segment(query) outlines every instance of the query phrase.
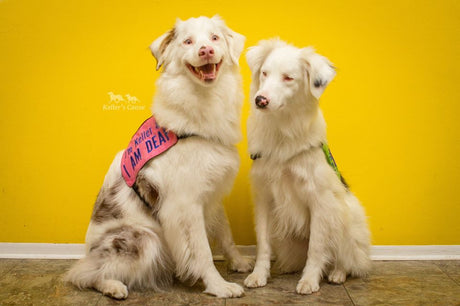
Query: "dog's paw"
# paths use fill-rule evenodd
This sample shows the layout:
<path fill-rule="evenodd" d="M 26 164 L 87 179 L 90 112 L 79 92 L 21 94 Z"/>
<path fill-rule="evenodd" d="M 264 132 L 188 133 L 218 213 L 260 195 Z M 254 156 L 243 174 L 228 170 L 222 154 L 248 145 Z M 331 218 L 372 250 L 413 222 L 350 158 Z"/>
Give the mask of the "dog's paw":
<path fill-rule="evenodd" d="M 297 285 L 296 290 L 297 293 L 300 294 L 306 295 L 307 294 L 311 294 L 315 292 L 319 291 L 320 288 L 319 283 L 315 282 L 312 282 L 308 280 L 300 280 Z"/>
<path fill-rule="evenodd" d="M 244 273 L 245 272 L 253 271 L 252 270 L 254 266 L 254 260 L 250 258 L 246 258 L 246 257 L 241 256 L 237 259 L 235 259 L 231 261 L 230 268 L 233 271 L 240 272 Z"/>
<path fill-rule="evenodd" d="M 224 281 L 222 282 L 216 283 L 211 285 L 207 287 L 204 293 L 208 294 L 213 295 L 220 298 L 231 298 L 240 297 L 244 294 L 244 290 L 239 284 Z"/>
<path fill-rule="evenodd" d="M 105 280 L 101 285 L 100 290 L 103 294 L 112 298 L 119 300 L 126 299 L 128 296 L 128 287 L 121 282 L 116 280 Z"/>
<path fill-rule="evenodd" d="M 344 271 L 340 270 L 333 270 L 328 276 L 328 280 L 330 283 L 337 284 L 342 284 L 345 282 L 346 278 L 346 274 Z"/>
<path fill-rule="evenodd" d="M 267 276 L 265 275 L 260 274 L 262 273 L 253 272 L 245 279 L 244 284 L 246 287 L 251 288 L 263 287 L 264 286 L 267 284 Z"/>

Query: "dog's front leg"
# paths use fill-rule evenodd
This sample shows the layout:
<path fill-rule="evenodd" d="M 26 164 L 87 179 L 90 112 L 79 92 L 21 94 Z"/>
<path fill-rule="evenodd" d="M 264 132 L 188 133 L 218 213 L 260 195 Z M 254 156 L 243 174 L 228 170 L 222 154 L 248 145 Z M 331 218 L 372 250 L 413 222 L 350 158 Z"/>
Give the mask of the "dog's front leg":
<path fill-rule="evenodd" d="M 225 281 L 219 273 L 214 265 L 210 246 L 207 237 L 203 209 L 201 205 L 186 200 L 174 199 L 165 199 L 159 214 L 165 238 L 175 262 L 176 266 L 176 275 L 183 280 L 190 279 L 193 281 L 202 278 L 206 288 L 204 292 L 222 298 L 237 297 L 241 296 L 244 292 L 243 288 L 237 284 Z"/>
<path fill-rule="evenodd" d="M 236 247 L 234 242 L 229 224 L 223 206 L 219 204 L 217 214 L 217 222 L 215 232 L 215 236 L 220 243 L 223 252 L 225 257 L 230 261 L 230 266 L 231 270 L 239 272 L 249 272 L 253 267 L 254 263 L 252 259 L 249 259 L 242 256 Z"/>
<path fill-rule="evenodd" d="M 340 207 L 337 203 L 333 195 L 327 193 L 324 195 L 312 197 L 310 207 L 311 219 L 309 244 L 307 261 L 300 280 L 296 288 L 296 292 L 300 294 L 310 294 L 319 291 L 320 287 L 319 284 L 323 275 L 327 263 L 333 261 L 333 255 L 334 249 L 338 244 L 337 237 L 340 232 L 340 225 L 343 222 L 338 218 Z"/>
<path fill-rule="evenodd" d="M 270 260 L 271 254 L 269 226 L 269 204 L 270 202 L 265 193 L 263 197 L 261 194 L 260 198 L 256 203 L 256 223 L 257 245 L 257 254 L 256 263 L 253 272 L 245 279 L 244 283 L 246 287 L 252 288 L 265 286 L 267 284 L 267 280 L 270 276 Z"/>

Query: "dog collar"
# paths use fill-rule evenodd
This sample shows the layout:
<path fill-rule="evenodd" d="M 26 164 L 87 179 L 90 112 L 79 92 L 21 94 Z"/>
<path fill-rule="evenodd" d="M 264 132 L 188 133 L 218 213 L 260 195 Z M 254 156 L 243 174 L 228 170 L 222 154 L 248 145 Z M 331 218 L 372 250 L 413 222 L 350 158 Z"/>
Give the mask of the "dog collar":
<path fill-rule="evenodd" d="M 342 176 L 333 157 L 329 147 L 326 143 L 322 143 L 320 146 L 325 156 L 326 160 L 336 173 L 339 179 L 346 185 Z M 254 161 L 258 159 L 262 158 L 262 154 L 260 153 L 250 154 L 250 158 Z"/>
<path fill-rule="evenodd" d="M 121 162 L 121 169 L 123 177 L 128 186 L 132 187 L 136 180 L 137 174 L 148 161 L 166 151 L 177 143 L 178 139 L 187 137 L 188 136 L 178 137 L 176 134 L 161 127 L 157 124 L 153 116 L 144 121 L 133 136 L 123 154 Z"/>

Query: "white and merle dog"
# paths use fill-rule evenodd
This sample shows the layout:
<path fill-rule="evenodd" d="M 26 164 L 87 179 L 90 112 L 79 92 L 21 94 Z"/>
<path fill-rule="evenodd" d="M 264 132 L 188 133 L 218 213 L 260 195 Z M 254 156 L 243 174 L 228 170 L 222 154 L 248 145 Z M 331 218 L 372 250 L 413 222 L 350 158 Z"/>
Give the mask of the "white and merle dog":
<path fill-rule="evenodd" d="M 104 294 L 117 299 L 127 298 L 129 289 L 147 289 L 160 290 L 169 286 L 175 277 L 193 283 L 201 278 L 205 286 L 205 292 L 218 297 L 240 297 L 244 291 L 240 285 L 225 281 L 215 268 L 208 238 L 216 238 L 234 270 L 244 272 L 252 269 L 252 262 L 240 255 L 234 244 L 231 232 L 221 201 L 224 195 L 230 192 L 239 167 L 239 157 L 235 145 L 240 139 L 240 115 L 243 96 L 238 65 L 238 60 L 244 46 L 245 37 L 230 30 L 218 16 L 193 18 L 186 21 L 177 20 L 175 27 L 151 43 L 151 50 L 158 63 L 157 70 L 163 65 L 163 71 L 157 82 L 157 89 L 152 110 L 157 123 L 166 130 L 177 134 L 179 141 L 166 152 L 148 161 L 137 175 L 134 188 L 130 188 L 123 179 L 120 166 L 123 151 L 117 154 L 107 174 L 96 201 L 86 237 L 86 255 L 68 272 L 66 279 L 80 288 L 94 288 Z"/>
<path fill-rule="evenodd" d="M 256 225 L 258 248 L 255 269 L 244 282 L 248 288 L 265 286 L 270 273 L 270 259 L 272 247 L 276 257 L 276 263 L 280 272 L 304 271 L 295 291 L 300 294 L 310 294 L 319 290 L 322 277 L 326 273 L 330 282 L 343 284 L 348 274 L 359 276 L 365 275 L 370 266 L 369 254 L 370 236 L 362 206 L 348 188 L 338 172 L 334 171 L 335 163 L 327 161 L 331 158 L 326 142 L 326 124 L 319 106 L 318 99 L 335 75 L 335 70 L 326 58 L 317 54 L 310 48 L 300 49 L 276 39 L 261 42 L 247 52 L 247 60 L 252 72 L 251 97 L 251 112 L 248 122 L 249 149 L 254 160 L 251 175 L 256 204 Z"/>

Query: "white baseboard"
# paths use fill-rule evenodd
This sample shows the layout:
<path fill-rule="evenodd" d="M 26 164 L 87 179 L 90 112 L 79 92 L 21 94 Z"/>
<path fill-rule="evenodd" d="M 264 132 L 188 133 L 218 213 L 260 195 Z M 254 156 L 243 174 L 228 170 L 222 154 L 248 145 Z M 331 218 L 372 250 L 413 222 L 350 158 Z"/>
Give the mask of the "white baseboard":
<path fill-rule="evenodd" d="M 409 245 L 405 246 L 372 246 L 371 251 L 371 256 L 372 260 L 460 260 L 460 245 L 428 245 L 424 246 L 420 245 L 417 246 L 413 245 Z"/>
<path fill-rule="evenodd" d="M 396 261 L 401 260 L 460 260 L 460 245 L 432 245 L 422 246 L 409 245 L 405 246 L 371 246 L 371 256 L 372 260 L 392 260 Z M 84 256 L 85 250 L 84 244 L 63 244 L 41 243 L 0 243 L 0 258 L 44 259 L 78 259 Z M 252 245 L 250 246 L 237 246 L 242 254 L 246 256 L 255 257 L 256 251 L 256 247 Z M 214 256 L 214 260 L 222 260 L 223 256 L 218 254 Z"/>
<path fill-rule="evenodd" d="M 83 257 L 85 253 L 85 244 L 64 244 L 42 243 L 0 243 L 0 258 L 12 258 L 35 259 L 78 259 Z"/>

